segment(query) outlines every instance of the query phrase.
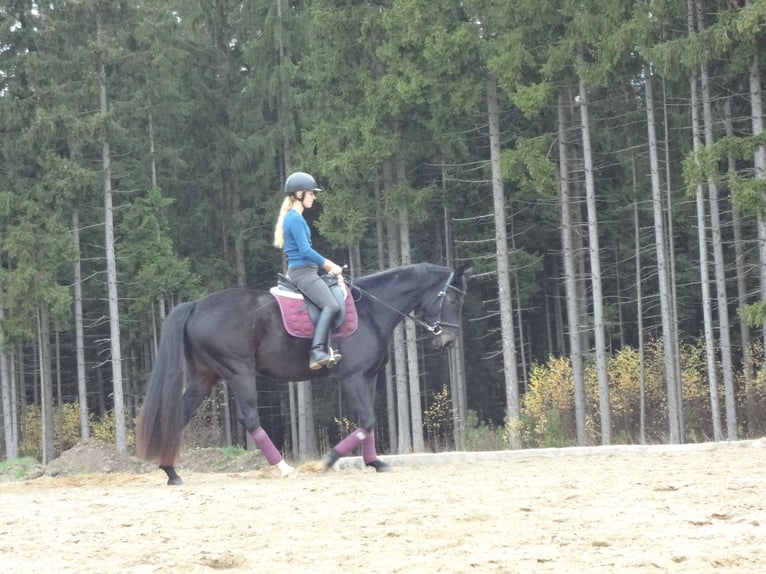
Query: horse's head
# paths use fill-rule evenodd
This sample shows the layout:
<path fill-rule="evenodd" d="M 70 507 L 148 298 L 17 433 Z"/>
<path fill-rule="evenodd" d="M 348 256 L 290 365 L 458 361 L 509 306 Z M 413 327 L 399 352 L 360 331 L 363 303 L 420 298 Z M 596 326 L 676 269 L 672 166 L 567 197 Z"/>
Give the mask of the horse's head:
<path fill-rule="evenodd" d="M 461 266 L 449 275 L 434 297 L 433 291 L 424 295 L 424 300 L 421 305 L 422 318 L 434 336 L 432 345 L 436 349 L 444 349 L 453 346 L 457 339 L 458 332 L 461 327 L 463 300 L 467 287 L 467 281 L 472 272 L 471 268 L 466 269 Z"/>

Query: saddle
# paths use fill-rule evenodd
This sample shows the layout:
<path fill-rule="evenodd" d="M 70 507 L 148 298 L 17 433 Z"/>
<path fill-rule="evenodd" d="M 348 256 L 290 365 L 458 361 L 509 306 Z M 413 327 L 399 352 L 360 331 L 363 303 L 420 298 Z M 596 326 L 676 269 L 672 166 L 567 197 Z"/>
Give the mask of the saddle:
<path fill-rule="evenodd" d="M 279 272 L 277 286 L 271 288 L 270 292 L 275 298 L 279 306 L 284 326 L 286 330 L 290 335 L 301 338 L 312 338 L 315 324 L 321 312 L 321 308 L 302 293 L 296 284 Z M 345 283 L 330 275 L 324 275 L 320 278 L 327 283 L 331 292 L 338 302 L 340 308 L 331 330 L 333 338 L 344 338 L 354 333 L 358 325 L 358 321 L 355 303 Z"/>

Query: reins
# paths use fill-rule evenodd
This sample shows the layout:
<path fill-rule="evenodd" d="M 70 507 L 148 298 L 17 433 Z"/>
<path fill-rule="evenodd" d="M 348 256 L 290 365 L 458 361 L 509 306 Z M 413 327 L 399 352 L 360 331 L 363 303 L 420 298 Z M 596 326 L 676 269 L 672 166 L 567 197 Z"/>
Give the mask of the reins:
<path fill-rule="evenodd" d="M 438 317 L 433 324 L 429 324 L 415 316 L 409 313 L 405 313 L 397 309 L 378 297 L 356 285 L 349 276 L 347 279 L 350 288 L 355 289 L 401 316 L 412 320 L 418 325 L 424 328 L 436 337 L 443 332 L 442 326 L 450 327 L 460 329 L 461 325 L 442 321 L 441 318 L 444 301 L 448 290 L 452 289 L 464 296 L 464 291 L 451 284 L 455 272 L 451 272 L 443 288 L 435 296 L 439 301 Z"/>

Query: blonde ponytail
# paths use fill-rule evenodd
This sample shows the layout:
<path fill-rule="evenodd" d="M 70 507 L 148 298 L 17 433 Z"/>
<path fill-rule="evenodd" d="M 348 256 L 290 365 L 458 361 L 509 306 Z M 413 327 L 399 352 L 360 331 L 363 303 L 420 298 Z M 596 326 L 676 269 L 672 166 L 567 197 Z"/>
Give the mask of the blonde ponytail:
<path fill-rule="evenodd" d="M 273 245 L 278 248 L 282 249 L 284 246 L 284 236 L 283 225 L 286 213 L 292 208 L 292 206 L 295 199 L 293 196 L 287 196 L 282 203 L 274 230 L 274 236 Z"/>

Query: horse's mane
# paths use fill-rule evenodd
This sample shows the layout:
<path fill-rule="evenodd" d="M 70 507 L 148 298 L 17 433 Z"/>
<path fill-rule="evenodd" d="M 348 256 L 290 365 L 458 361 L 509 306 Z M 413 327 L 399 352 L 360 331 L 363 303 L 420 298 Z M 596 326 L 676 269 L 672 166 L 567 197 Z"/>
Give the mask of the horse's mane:
<path fill-rule="evenodd" d="M 389 278 L 396 273 L 413 274 L 419 278 L 423 277 L 435 270 L 440 270 L 449 271 L 449 268 L 443 266 L 425 262 L 421 262 L 388 269 L 362 276 L 353 279 L 353 283 L 363 288 L 372 288 Z"/>

